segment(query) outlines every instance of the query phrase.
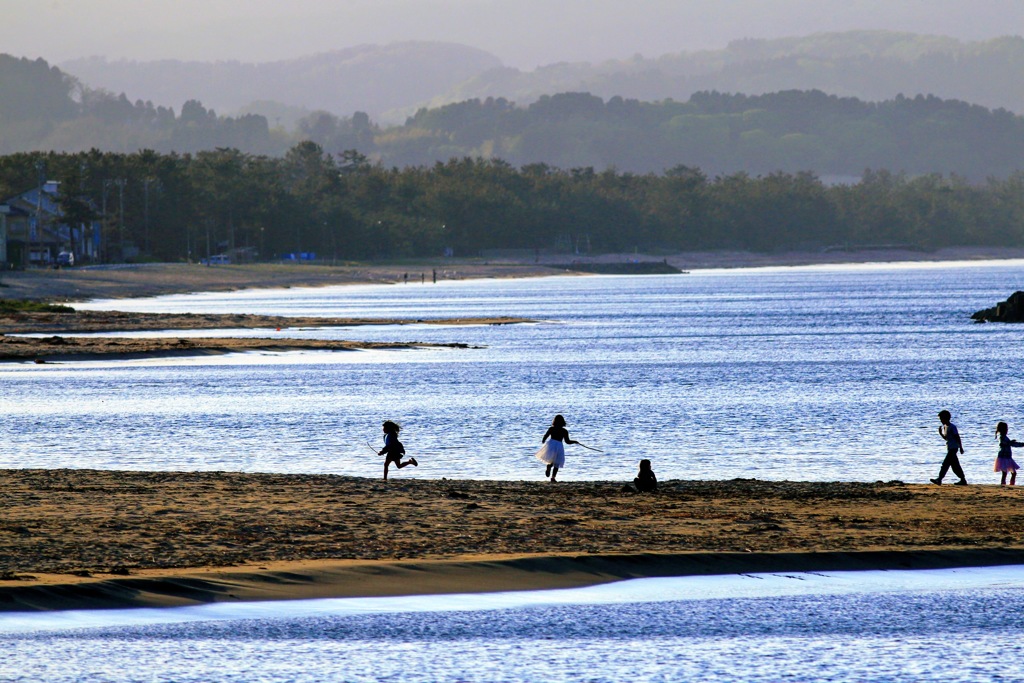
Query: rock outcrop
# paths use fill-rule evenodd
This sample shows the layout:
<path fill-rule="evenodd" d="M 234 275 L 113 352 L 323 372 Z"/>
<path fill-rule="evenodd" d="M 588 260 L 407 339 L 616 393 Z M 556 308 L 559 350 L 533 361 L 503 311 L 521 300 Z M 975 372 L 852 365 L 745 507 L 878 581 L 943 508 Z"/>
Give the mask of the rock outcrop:
<path fill-rule="evenodd" d="M 1016 291 L 1005 301 L 991 308 L 978 311 L 972 315 L 972 319 L 978 322 L 999 322 L 1020 323 L 1024 322 L 1024 291 Z"/>

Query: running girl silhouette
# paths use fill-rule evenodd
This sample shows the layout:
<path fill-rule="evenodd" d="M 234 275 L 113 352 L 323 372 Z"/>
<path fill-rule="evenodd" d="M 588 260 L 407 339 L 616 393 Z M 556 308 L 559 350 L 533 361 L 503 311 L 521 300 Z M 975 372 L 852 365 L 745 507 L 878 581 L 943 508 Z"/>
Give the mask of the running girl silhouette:
<path fill-rule="evenodd" d="M 559 414 L 554 417 L 551 425 L 542 438 L 542 448 L 535 454 L 537 458 L 546 464 L 545 476 L 550 476 L 550 481 L 555 483 L 558 470 L 565 465 L 564 444 L 575 444 L 579 442 L 570 439 L 568 432 L 565 427 L 566 423 L 563 415 Z"/>
<path fill-rule="evenodd" d="M 400 425 L 392 421 L 388 420 L 383 423 L 384 441 L 384 448 L 378 452 L 378 455 L 386 455 L 383 477 L 385 481 L 388 479 L 388 472 L 390 464 L 393 463 L 400 469 L 409 465 L 418 466 L 416 459 L 411 457 L 405 462 L 401 462 L 401 456 L 405 454 L 405 450 L 402 444 L 398 439 L 398 435 L 401 429 Z"/>

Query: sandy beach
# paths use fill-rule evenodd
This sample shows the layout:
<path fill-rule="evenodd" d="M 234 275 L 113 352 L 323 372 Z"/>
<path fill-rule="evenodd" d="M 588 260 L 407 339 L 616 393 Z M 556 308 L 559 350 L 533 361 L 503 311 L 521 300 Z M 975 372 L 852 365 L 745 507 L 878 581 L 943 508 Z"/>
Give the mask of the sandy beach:
<path fill-rule="evenodd" d="M 564 273 L 564 270 L 534 263 L 493 263 L 482 260 L 461 260 L 456 262 L 328 265 L 287 265 L 267 263 L 210 266 L 171 263 L 110 266 L 93 268 L 33 269 L 0 273 L 0 298 L 55 301 L 81 301 L 89 299 L 143 297 L 203 291 L 230 291 L 253 288 L 315 287 L 354 284 L 394 284 L 407 282 L 407 287 L 431 285 L 435 271 L 439 281 L 484 278 L 531 277 Z"/>
<path fill-rule="evenodd" d="M 767 482 L 754 480 L 664 482 L 656 495 L 631 493 L 618 482 L 520 482 L 394 479 L 387 481 L 328 475 L 126 472 L 82 470 L 0 470 L 0 611 L 174 605 L 213 601 L 458 592 L 566 587 L 634 577 L 739 572 L 933 567 L 1024 563 L 1024 542 L 1007 532 L 1024 524 L 1023 489 L 993 486 L 964 487 L 878 483 Z"/>

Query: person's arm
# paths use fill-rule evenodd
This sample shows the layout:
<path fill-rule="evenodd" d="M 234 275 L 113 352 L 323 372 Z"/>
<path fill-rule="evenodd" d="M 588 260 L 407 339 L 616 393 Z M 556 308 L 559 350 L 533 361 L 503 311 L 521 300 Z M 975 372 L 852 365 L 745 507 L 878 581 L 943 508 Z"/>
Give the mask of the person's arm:
<path fill-rule="evenodd" d="M 551 436 L 552 429 L 549 427 L 542 438 L 541 444 L 545 443 L 547 439 Z"/>
<path fill-rule="evenodd" d="M 392 438 L 390 434 L 385 435 L 385 443 L 384 448 L 379 451 L 377 455 L 385 455 L 389 451 L 391 438 Z"/>
<path fill-rule="evenodd" d="M 564 432 L 564 443 L 567 444 L 577 444 L 580 442 L 570 439 L 567 429 Z"/>

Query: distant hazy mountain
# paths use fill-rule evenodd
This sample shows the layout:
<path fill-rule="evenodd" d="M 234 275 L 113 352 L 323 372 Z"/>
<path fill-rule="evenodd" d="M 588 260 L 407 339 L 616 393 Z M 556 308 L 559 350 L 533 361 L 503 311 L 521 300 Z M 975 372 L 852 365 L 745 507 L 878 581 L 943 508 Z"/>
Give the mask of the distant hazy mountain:
<path fill-rule="evenodd" d="M 652 59 L 638 58 L 600 63 L 560 63 L 530 71 L 501 67 L 475 76 L 428 102 L 431 107 L 475 98 L 504 97 L 524 106 L 547 94 L 570 91 L 591 93 L 606 98 L 617 96 L 652 101 L 668 98 L 687 100 L 695 92 L 710 90 L 754 95 L 793 89 L 817 89 L 828 93 L 876 101 L 903 95 L 929 94 L 944 98 L 957 99 L 989 107 L 1024 112 L 1024 37 L 1004 37 L 984 42 L 964 43 L 951 38 L 881 31 L 853 31 L 774 40 L 738 40 L 721 50 L 671 54 Z"/>
<path fill-rule="evenodd" d="M 283 114 L 293 109 L 324 110 L 344 115 L 361 110 L 375 117 L 386 111 L 405 108 L 430 99 L 483 72 L 502 66 L 498 58 L 484 51 L 461 45 L 427 42 L 404 42 L 384 46 L 366 45 L 290 60 L 264 63 L 155 61 L 151 62 L 109 61 L 100 57 L 70 61 L 60 65 L 62 70 L 74 76 L 89 87 L 126 94 L 131 101 L 142 100 L 178 108 L 187 100 L 197 100 L 223 114 L 244 110 L 267 115 L 273 125 L 275 120 L 275 102 L 285 106 L 276 113 Z M 286 126 L 291 119 L 287 115 L 279 122 Z"/>
<path fill-rule="evenodd" d="M 558 63 L 527 71 L 504 67 L 496 56 L 478 49 L 449 43 L 411 42 L 381 46 L 367 45 L 292 60 L 264 63 L 159 61 L 155 62 L 109 61 L 99 57 L 62 63 L 61 68 L 88 86 L 176 108 L 192 98 L 222 113 L 253 113 L 265 116 L 271 124 L 291 129 L 308 112 L 322 109 L 343 117 L 362 110 L 381 123 L 400 123 L 422 106 L 431 107 L 477 98 L 502 97 L 524 107 L 543 96 L 564 92 L 588 92 L 607 99 L 616 96 L 652 101 L 670 98 L 685 101 L 692 93 L 711 90 L 755 95 L 791 89 L 814 90 L 872 101 L 925 94 L 1024 113 L 1024 37 L 1005 37 L 983 42 L 962 42 L 952 38 L 881 31 L 851 31 L 772 40 L 738 40 L 723 49 L 596 63 Z"/>

